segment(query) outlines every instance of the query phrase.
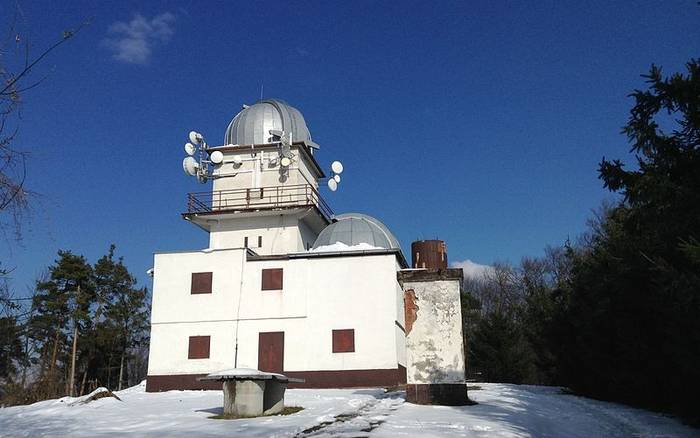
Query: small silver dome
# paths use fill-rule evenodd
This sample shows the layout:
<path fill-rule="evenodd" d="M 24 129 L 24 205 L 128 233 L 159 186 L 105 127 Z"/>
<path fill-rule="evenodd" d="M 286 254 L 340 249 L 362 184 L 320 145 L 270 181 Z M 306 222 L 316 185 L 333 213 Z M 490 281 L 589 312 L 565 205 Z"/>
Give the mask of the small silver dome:
<path fill-rule="evenodd" d="M 300 141 L 311 142 L 311 136 L 304 119 L 300 111 L 281 100 L 275 99 L 265 99 L 257 102 L 253 105 L 246 107 L 236 115 L 230 123 L 225 133 L 224 144 L 248 145 L 253 144 L 267 144 L 273 140 L 269 130 L 278 130 L 292 133 L 292 138 L 294 142 Z"/>
<path fill-rule="evenodd" d="M 382 248 L 391 249 L 400 249 L 400 245 L 398 241 L 385 225 L 378 220 L 370 216 L 358 213 L 348 213 L 335 216 L 336 221 L 332 223 L 322 230 L 313 245 L 313 248 L 330 245 L 340 242 L 349 246 L 353 246 L 363 243 Z"/>

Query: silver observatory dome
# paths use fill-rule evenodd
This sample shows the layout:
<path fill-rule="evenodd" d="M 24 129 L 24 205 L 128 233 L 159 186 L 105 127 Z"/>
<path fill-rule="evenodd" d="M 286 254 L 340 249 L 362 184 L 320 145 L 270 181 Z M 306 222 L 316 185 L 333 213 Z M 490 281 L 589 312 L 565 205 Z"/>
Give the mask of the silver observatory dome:
<path fill-rule="evenodd" d="M 358 213 L 347 213 L 336 216 L 337 221 L 332 223 L 322 230 L 313 245 L 313 248 L 335 244 L 337 242 L 352 246 L 364 243 L 377 247 L 388 249 L 400 249 L 400 244 L 396 238 L 382 222 L 370 216 Z"/>
<path fill-rule="evenodd" d="M 312 142 L 310 132 L 300 111 L 280 99 L 263 99 L 250 106 L 244 106 L 244 109 L 237 114 L 230 123 L 225 133 L 224 144 L 248 145 L 255 144 L 267 144 L 273 141 L 270 130 L 277 130 L 292 133 L 292 142 L 303 141 L 316 147 Z"/>

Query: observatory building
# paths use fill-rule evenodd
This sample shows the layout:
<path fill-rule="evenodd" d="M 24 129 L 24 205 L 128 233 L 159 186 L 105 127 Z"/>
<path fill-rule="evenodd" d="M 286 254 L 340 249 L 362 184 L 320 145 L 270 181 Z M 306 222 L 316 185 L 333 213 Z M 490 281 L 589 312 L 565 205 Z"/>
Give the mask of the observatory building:
<path fill-rule="evenodd" d="M 151 338 L 146 391 L 178 389 L 221 388 L 216 383 L 199 381 L 198 377 L 227 368 L 253 368 L 305 379 L 304 387 L 343 387 L 392 386 L 409 383 L 415 400 L 435 398 L 458 400 L 466 397 L 460 305 L 461 270 L 448 269 L 443 245 L 418 241 L 413 248 L 414 269 L 409 267 L 396 236 L 378 219 L 359 213 L 334 214 L 319 192 L 320 181 L 334 192 L 338 186 L 343 164 L 333 161 L 328 176 L 315 157 L 321 147 L 315 143 L 300 111 L 281 100 L 268 99 L 243 108 L 228 125 L 222 145 L 208 145 L 201 134 L 191 132 L 183 165 L 185 172 L 204 183 L 212 182 L 211 191 L 189 193 L 183 218 L 209 234 L 207 249 L 154 254 Z"/>

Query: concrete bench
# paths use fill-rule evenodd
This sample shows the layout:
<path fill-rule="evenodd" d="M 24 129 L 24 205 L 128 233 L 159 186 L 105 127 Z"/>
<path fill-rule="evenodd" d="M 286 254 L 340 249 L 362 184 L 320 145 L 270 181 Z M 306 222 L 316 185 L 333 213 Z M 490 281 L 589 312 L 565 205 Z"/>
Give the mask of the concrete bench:
<path fill-rule="evenodd" d="M 224 400 L 223 405 L 224 415 L 228 415 L 244 417 L 251 417 L 281 413 L 284 408 L 284 393 L 289 382 L 296 383 L 302 383 L 306 380 L 290 378 L 281 374 L 265 372 L 247 368 L 237 368 L 213 373 L 197 379 L 201 381 L 222 381 Z"/>

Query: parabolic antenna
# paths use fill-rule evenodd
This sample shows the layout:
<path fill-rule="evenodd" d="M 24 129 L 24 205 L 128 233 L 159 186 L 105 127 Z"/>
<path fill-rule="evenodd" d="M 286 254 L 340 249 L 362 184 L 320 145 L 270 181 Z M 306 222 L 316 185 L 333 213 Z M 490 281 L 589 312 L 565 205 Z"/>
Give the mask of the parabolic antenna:
<path fill-rule="evenodd" d="M 232 162 L 237 166 L 241 165 L 243 161 L 241 156 L 239 155 L 234 155 L 232 158 Z"/>
<path fill-rule="evenodd" d="M 287 157 L 282 157 L 280 161 L 281 166 L 283 167 L 287 167 L 291 165 L 291 159 Z"/>
<path fill-rule="evenodd" d="M 329 189 L 334 192 L 335 191 L 337 190 L 338 185 L 335 179 L 332 178 L 328 180 L 327 184 Z"/>
<path fill-rule="evenodd" d="M 199 144 L 200 143 L 202 138 L 201 134 L 198 133 L 194 131 L 191 131 L 189 134 L 189 138 L 191 142 L 195 144 Z"/>
<path fill-rule="evenodd" d="M 341 162 L 339 161 L 334 161 L 331 166 L 332 171 L 337 174 L 341 174 L 343 171 L 343 166 Z"/>
<path fill-rule="evenodd" d="M 198 163 L 193 157 L 189 156 L 183 160 L 183 169 L 186 174 L 190 176 L 194 176 L 197 175 L 197 170 L 199 167 Z"/>
<path fill-rule="evenodd" d="M 223 162 L 224 156 L 222 152 L 217 150 L 218 151 L 213 151 L 210 155 L 210 159 L 212 163 L 216 164 L 220 164 Z"/>
<path fill-rule="evenodd" d="M 196 152 L 196 148 L 192 143 L 188 142 L 184 145 L 184 149 L 187 154 L 191 156 Z"/>
<path fill-rule="evenodd" d="M 335 180 L 336 183 L 340 183 L 341 179 L 340 175 L 336 175 L 338 174 L 334 175 L 332 179 Z"/>

